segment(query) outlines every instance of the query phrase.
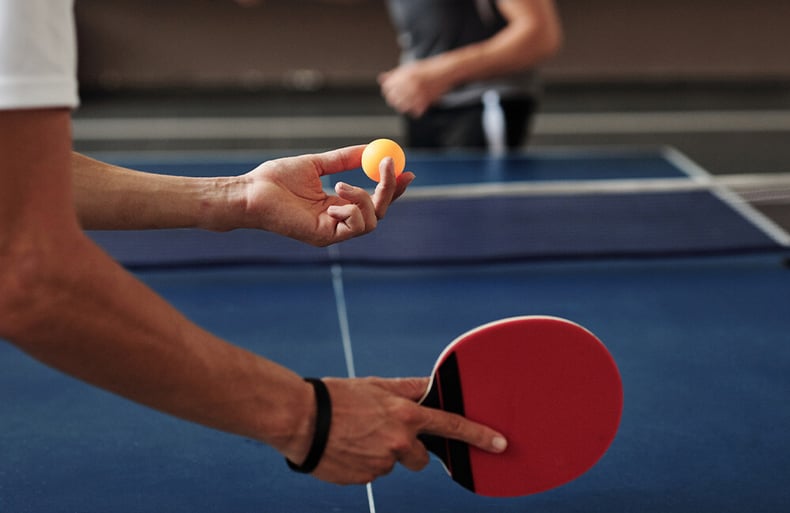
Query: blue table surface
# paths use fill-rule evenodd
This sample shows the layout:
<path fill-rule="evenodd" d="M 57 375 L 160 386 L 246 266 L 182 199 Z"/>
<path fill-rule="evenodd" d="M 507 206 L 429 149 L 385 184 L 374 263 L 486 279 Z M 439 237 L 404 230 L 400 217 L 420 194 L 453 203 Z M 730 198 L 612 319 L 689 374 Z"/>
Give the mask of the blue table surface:
<path fill-rule="evenodd" d="M 621 428 L 609 452 L 586 475 L 558 489 L 528 497 L 501 499 L 480 498 L 453 484 L 437 461 L 418 474 L 400 468 L 371 485 L 377 512 L 516 512 L 539 511 L 566 512 L 787 512 L 790 496 L 787 478 L 790 473 L 790 269 L 783 265 L 781 253 L 754 255 L 556 261 L 390 266 L 343 265 L 178 267 L 135 271 L 137 276 L 199 324 L 230 341 L 279 362 L 304 375 L 348 376 L 331 273 L 342 280 L 356 375 L 427 375 L 438 352 L 457 335 L 484 322 L 515 315 L 542 314 L 569 318 L 593 330 L 611 350 L 623 377 L 625 404 Z M 260 443 L 214 431 L 146 409 L 42 366 L 9 344 L 0 344 L 0 512 L 354 512 L 370 510 L 364 486 L 339 487 L 288 471 L 280 455 Z"/>

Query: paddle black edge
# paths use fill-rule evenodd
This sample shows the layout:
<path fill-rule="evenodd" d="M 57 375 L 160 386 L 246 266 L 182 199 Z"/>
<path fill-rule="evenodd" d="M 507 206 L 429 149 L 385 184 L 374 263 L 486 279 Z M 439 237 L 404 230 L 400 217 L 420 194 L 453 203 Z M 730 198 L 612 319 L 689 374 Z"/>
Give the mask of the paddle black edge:
<path fill-rule="evenodd" d="M 423 406 L 439 409 L 464 416 L 465 415 L 463 393 L 457 355 L 451 352 L 438 368 L 431 387 L 422 403 Z M 433 453 L 443 461 L 452 478 L 462 486 L 474 492 L 475 488 L 471 464 L 469 447 L 467 443 L 434 435 L 423 434 L 418 437 L 429 451 Z"/>

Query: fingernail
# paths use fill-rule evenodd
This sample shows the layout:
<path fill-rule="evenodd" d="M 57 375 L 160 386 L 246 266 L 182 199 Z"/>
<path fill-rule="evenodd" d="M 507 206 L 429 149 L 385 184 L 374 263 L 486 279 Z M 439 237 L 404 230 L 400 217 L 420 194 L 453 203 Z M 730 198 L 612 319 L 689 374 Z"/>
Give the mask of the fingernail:
<path fill-rule="evenodd" d="M 500 452 L 504 451 L 507 447 L 507 441 L 504 437 L 496 436 L 492 441 L 492 446 L 496 452 Z"/>

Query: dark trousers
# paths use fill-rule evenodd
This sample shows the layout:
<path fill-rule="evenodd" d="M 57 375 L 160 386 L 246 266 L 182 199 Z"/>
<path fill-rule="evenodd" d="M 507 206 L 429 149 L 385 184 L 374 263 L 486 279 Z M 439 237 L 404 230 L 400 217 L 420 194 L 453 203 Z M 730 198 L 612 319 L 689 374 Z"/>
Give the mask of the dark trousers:
<path fill-rule="evenodd" d="M 414 148 L 460 148 L 483 149 L 487 148 L 487 141 L 482 122 L 483 106 L 481 104 L 454 108 L 431 108 L 420 118 L 406 118 L 407 146 Z M 536 100 L 529 98 L 503 99 L 501 104 L 505 119 L 506 135 L 506 144 L 509 149 L 519 148 L 527 143 L 532 118 L 536 109 Z"/>

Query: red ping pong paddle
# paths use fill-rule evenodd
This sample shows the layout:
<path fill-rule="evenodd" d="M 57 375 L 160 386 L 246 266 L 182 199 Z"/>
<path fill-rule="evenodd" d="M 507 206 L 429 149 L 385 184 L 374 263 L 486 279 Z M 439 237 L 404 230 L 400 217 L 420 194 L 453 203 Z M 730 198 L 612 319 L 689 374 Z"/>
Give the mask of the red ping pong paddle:
<path fill-rule="evenodd" d="M 428 450 L 438 456 L 453 479 L 466 488 L 480 495 L 503 497 L 521 496 L 545 491 L 567 483 L 587 471 L 602 457 L 615 437 L 621 417 L 623 398 L 621 379 L 615 362 L 603 344 L 593 334 L 577 324 L 560 318 L 543 316 L 526 316 L 505 319 L 486 324 L 463 334 L 445 348 L 434 365 L 431 383 L 420 404 L 459 414 L 497 430 L 508 439 L 508 447 L 503 454 L 491 454 L 458 441 L 431 435 L 419 435 Z"/>

